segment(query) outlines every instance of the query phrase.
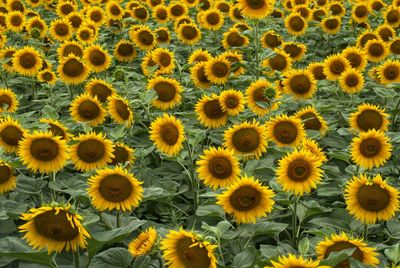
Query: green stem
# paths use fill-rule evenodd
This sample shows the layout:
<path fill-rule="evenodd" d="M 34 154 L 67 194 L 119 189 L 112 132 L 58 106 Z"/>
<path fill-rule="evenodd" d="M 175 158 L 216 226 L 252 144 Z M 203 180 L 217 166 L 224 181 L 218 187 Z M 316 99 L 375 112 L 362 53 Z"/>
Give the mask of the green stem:
<path fill-rule="evenodd" d="M 117 228 L 120 228 L 121 226 L 122 218 L 122 214 L 118 211 L 116 215 L 116 224 Z"/>
<path fill-rule="evenodd" d="M 368 236 L 368 224 L 366 223 L 364 223 L 364 227 L 363 236 L 364 240 L 367 240 Z"/>
<path fill-rule="evenodd" d="M 156 256 L 159 263 L 159 267 L 162 268 L 164 267 L 163 260 L 163 259 L 158 253 Z"/>
<path fill-rule="evenodd" d="M 297 211 L 298 199 L 299 198 L 295 197 L 293 205 L 292 216 L 292 224 L 293 228 L 292 233 L 292 238 L 293 248 L 297 250 L 297 234 L 298 236 L 297 227 L 298 229 L 297 222 Z"/>
<path fill-rule="evenodd" d="M 254 43 L 256 54 L 256 69 L 255 67 L 256 75 L 257 80 L 259 77 L 259 66 L 260 68 L 259 61 L 260 61 L 259 56 L 259 22 L 260 21 L 256 20 L 255 27 L 255 32 Z"/>
<path fill-rule="evenodd" d="M 193 192 L 194 195 L 193 200 L 194 211 L 196 211 L 198 207 L 198 194 L 197 190 L 198 190 L 195 183 L 194 173 L 193 164 L 194 166 L 193 160 L 193 156 L 188 139 L 187 137 L 185 143 L 185 144 L 187 148 L 190 164 L 190 179 L 191 183 L 190 187 Z"/>
<path fill-rule="evenodd" d="M 73 252 L 73 257 L 75 268 L 80 268 L 80 264 L 79 253 L 79 246 L 76 250 L 76 251 Z"/>
<path fill-rule="evenodd" d="M 225 262 L 222 250 L 220 238 L 218 235 L 218 248 L 220 253 L 223 266 L 225 267 Z"/>

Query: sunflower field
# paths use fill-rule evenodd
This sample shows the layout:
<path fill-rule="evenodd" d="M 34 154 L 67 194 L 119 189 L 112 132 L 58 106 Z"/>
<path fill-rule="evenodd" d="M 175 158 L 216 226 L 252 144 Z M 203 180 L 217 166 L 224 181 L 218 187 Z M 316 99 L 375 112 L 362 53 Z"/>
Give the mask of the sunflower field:
<path fill-rule="evenodd" d="M 0 267 L 21 268 L 49 267 L 188 268 L 233 268 L 400 267 L 400 30 L 400 0 L 37 0 L 0 0 Z"/>

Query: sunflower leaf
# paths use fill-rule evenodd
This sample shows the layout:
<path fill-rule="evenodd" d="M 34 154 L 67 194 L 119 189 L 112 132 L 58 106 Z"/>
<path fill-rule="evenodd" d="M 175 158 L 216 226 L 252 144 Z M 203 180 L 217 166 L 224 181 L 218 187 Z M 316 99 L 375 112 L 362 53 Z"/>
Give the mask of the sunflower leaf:
<path fill-rule="evenodd" d="M 88 267 L 90 268 L 94 267 L 99 268 L 105 267 L 103 268 L 110 267 L 125 268 L 129 266 L 129 265 L 133 259 L 133 256 L 129 253 L 127 249 L 119 247 L 115 247 L 117 248 L 111 248 L 107 250 L 100 253 L 93 257 Z"/>

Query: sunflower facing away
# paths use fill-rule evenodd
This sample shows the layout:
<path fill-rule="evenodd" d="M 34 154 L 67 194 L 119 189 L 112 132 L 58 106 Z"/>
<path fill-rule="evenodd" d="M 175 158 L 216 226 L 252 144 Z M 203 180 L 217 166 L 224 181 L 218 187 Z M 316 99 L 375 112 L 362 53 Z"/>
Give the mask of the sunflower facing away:
<path fill-rule="evenodd" d="M 361 132 L 358 137 L 354 137 L 351 146 L 351 156 L 353 161 L 358 165 L 364 168 L 370 169 L 384 165 L 391 156 L 392 146 L 387 136 L 383 132 L 372 129 L 366 132 Z"/>
<path fill-rule="evenodd" d="M 12 190 L 16 188 L 16 176 L 14 175 L 14 171 L 11 166 L 7 163 L 3 161 L 0 160 L 0 194 L 3 194 Z"/>
<path fill-rule="evenodd" d="M 304 126 L 304 129 L 308 129 L 318 131 L 323 135 L 325 134 L 328 129 L 328 126 L 326 121 L 325 120 L 319 113 L 315 108 L 314 106 L 310 105 L 303 108 L 297 112 L 294 116 L 295 117 L 301 120 Z"/>
<path fill-rule="evenodd" d="M 98 170 L 96 174 L 89 178 L 88 182 L 89 186 L 88 191 L 93 207 L 100 211 L 110 210 L 129 211 L 138 206 L 142 198 L 143 190 L 142 185 L 141 187 L 142 182 L 138 181 L 131 173 L 119 166 L 117 166 L 113 169 L 107 168 L 100 170 Z"/>
<path fill-rule="evenodd" d="M 344 193 L 347 209 L 351 215 L 352 215 L 360 221 L 367 224 L 373 224 L 380 220 L 387 221 L 394 217 L 396 212 L 399 210 L 399 191 L 394 187 L 390 186 L 387 182 L 382 179 L 381 175 L 377 174 L 374 178 L 370 178 L 366 175 L 362 174 L 358 177 L 354 176 L 352 180 L 346 184 Z"/>
<path fill-rule="evenodd" d="M 267 80 L 263 79 L 258 79 L 250 84 L 250 85 L 246 90 L 246 101 L 248 106 L 252 112 L 259 116 L 263 116 L 269 113 L 274 110 L 276 110 L 281 102 L 279 100 L 281 97 L 281 93 L 272 86 Z"/>
<path fill-rule="evenodd" d="M 159 117 L 151 123 L 150 128 L 150 138 L 155 144 L 158 149 L 162 152 L 168 155 L 176 155 L 180 152 L 183 147 L 183 143 L 185 139 L 184 134 L 184 127 L 181 121 L 173 116 L 165 114 Z"/>
<path fill-rule="evenodd" d="M 129 243 L 128 248 L 129 252 L 135 257 L 142 256 L 148 254 L 156 243 L 157 239 L 157 234 L 156 230 L 152 227 L 150 227 L 144 231 L 141 232 L 138 237 L 133 240 Z"/>
<path fill-rule="evenodd" d="M 128 127 L 132 125 L 134 118 L 134 116 L 129 104 L 128 100 L 117 95 L 113 95 L 115 96 L 111 96 L 108 100 L 108 105 L 107 110 L 111 117 L 116 123 L 120 124 L 124 124 Z"/>
<path fill-rule="evenodd" d="M 275 194 L 268 186 L 264 186 L 257 180 L 252 177 L 243 176 L 223 192 L 217 196 L 217 204 L 221 205 L 226 212 L 232 215 L 238 223 L 255 223 L 258 218 L 264 217 L 271 212 L 275 203 L 274 198 Z"/>
<path fill-rule="evenodd" d="M 23 137 L 27 132 L 20 124 L 19 122 L 10 117 L 4 117 L 6 118 L 0 120 L 0 147 L 3 147 L 4 151 L 10 153 L 16 152 L 19 144 Z"/>
<path fill-rule="evenodd" d="M 10 89 L 8 88 L 0 88 L 0 113 L 3 112 L 7 112 L 12 113 L 16 111 L 19 105 L 16 94 Z"/>
<path fill-rule="evenodd" d="M 389 115 L 385 111 L 385 110 L 376 105 L 364 103 L 357 107 L 357 111 L 350 114 L 349 121 L 351 128 L 360 131 L 367 131 L 372 129 L 379 130 L 384 132 L 388 130 L 389 121 L 388 119 Z"/>
<path fill-rule="evenodd" d="M 70 113 L 72 118 L 75 122 L 84 122 L 92 126 L 97 126 L 103 123 L 105 119 L 106 111 L 101 105 L 100 101 L 98 100 L 96 96 L 92 97 L 87 93 L 83 93 L 75 98 L 71 103 L 70 109 Z"/>
<path fill-rule="evenodd" d="M 217 268 L 217 260 L 214 254 L 214 251 L 217 247 L 217 245 L 213 245 L 206 241 L 199 238 L 197 234 L 180 229 L 180 231 L 170 230 L 166 237 L 161 242 L 161 249 L 163 252 L 163 258 L 167 261 L 166 264 L 169 268 Z"/>
<path fill-rule="evenodd" d="M 303 124 L 301 120 L 295 117 L 289 117 L 284 114 L 272 118 L 267 122 L 265 126 L 266 130 L 266 134 L 269 139 L 274 142 L 280 147 L 287 146 L 294 147 L 298 146 L 306 135 Z"/>
<path fill-rule="evenodd" d="M 203 96 L 197 103 L 195 107 L 195 111 L 198 119 L 203 126 L 210 128 L 217 128 L 221 126 L 226 124 L 228 119 L 228 113 L 223 111 L 221 104 L 220 106 L 219 96 L 214 94 L 211 96 Z"/>
<path fill-rule="evenodd" d="M 313 75 L 309 70 L 305 69 L 293 69 L 285 73 L 285 77 L 283 80 L 283 85 L 285 93 L 293 94 L 296 99 L 306 99 L 310 98 L 314 95 L 317 90 L 317 83 Z"/>
<path fill-rule="evenodd" d="M 301 257 L 303 256 L 296 257 L 298 256 L 290 254 L 287 256 L 279 256 L 277 260 L 275 261 L 271 261 L 272 265 L 271 267 L 264 267 L 267 268 L 316 268 L 323 267 L 319 265 L 319 261 L 314 261 L 311 259 Z"/>
<path fill-rule="evenodd" d="M 162 110 L 165 110 L 173 108 L 181 103 L 182 98 L 181 93 L 182 91 L 182 87 L 176 79 L 172 78 L 164 77 L 160 76 L 156 76 L 148 81 L 147 88 L 149 90 L 154 89 L 157 94 L 157 98 L 152 101 L 152 105 Z"/>
<path fill-rule="evenodd" d="M 296 149 L 279 160 L 279 165 L 276 171 L 277 180 L 278 184 L 282 187 L 284 191 L 295 194 L 300 196 L 306 193 L 310 193 L 314 189 L 315 189 L 322 179 L 321 160 L 315 157 L 314 154 L 307 150 L 303 149 Z"/>
<path fill-rule="evenodd" d="M 231 89 L 227 89 L 229 90 L 225 90 L 220 93 L 219 100 L 222 110 L 227 113 L 231 116 L 235 116 L 237 115 L 244 110 L 244 97 L 242 92 L 237 90 Z"/>
<path fill-rule="evenodd" d="M 80 248 L 86 248 L 87 244 L 86 239 L 91 237 L 87 231 L 82 225 L 82 217 L 74 212 L 72 210 L 69 205 L 67 206 L 43 206 L 39 208 L 32 208 L 26 213 L 22 214 L 21 219 L 27 222 L 19 227 L 19 231 L 24 233 L 24 239 L 26 239 L 28 244 L 35 249 L 47 249 L 48 253 L 55 252 L 60 252 L 65 249 L 67 251 L 71 250 L 76 251 Z"/>

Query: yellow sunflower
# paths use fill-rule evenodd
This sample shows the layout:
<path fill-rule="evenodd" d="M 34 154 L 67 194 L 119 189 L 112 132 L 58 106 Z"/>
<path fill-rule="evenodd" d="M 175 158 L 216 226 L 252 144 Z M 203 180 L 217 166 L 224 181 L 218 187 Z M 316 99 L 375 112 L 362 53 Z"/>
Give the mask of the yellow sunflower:
<path fill-rule="evenodd" d="M 53 136 L 59 137 L 64 140 L 69 141 L 69 139 L 73 136 L 69 133 L 68 132 L 68 128 L 63 125 L 62 123 L 57 120 L 48 119 L 44 118 L 42 118 L 38 120 L 40 121 L 38 122 L 49 125 L 48 126 L 47 131 L 51 132 Z"/>
<path fill-rule="evenodd" d="M 388 42 L 390 42 L 396 35 L 395 30 L 390 25 L 384 24 L 382 24 L 376 28 L 375 31 L 380 37 L 383 41 Z"/>
<path fill-rule="evenodd" d="M 197 171 L 199 174 L 199 179 L 203 181 L 205 185 L 214 189 L 215 190 L 221 187 L 225 187 L 231 185 L 236 181 L 240 174 L 240 166 L 239 162 L 237 158 L 233 156 L 233 152 L 223 148 L 211 147 L 205 150 L 196 163 L 198 167 Z"/>
<path fill-rule="evenodd" d="M 193 45 L 199 42 L 201 38 L 201 32 L 198 28 L 194 23 L 182 23 L 176 30 L 179 40 L 184 44 L 189 45 Z"/>
<path fill-rule="evenodd" d="M 341 90 L 345 92 L 345 93 L 352 94 L 360 92 L 364 87 L 364 78 L 362 74 L 362 73 L 357 70 L 352 68 L 349 68 L 341 74 L 338 79 Z"/>
<path fill-rule="evenodd" d="M 316 268 L 323 267 L 319 265 L 319 261 L 314 261 L 311 259 L 301 257 L 303 256 L 296 257 L 298 256 L 290 254 L 287 256 L 279 256 L 277 260 L 278 261 L 271 261 L 272 267 L 270 268 L 292 268 L 296 267 L 301 268 Z"/>
<path fill-rule="evenodd" d="M 237 4 L 237 8 L 240 10 L 241 14 L 248 18 L 253 19 L 261 19 L 267 17 L 273 10 L 275 4 L 275 0 L 239 0 Z"/>
<path fill-rule="evenodd" d="M 244 15 L 243 17 L 242 9 L 240 8 L 238 3 L 235 3 L 230 10 L 229 15 L 232 21 L 244 21 L 245 19 Z"/>
<path fill-rule="evenodd" d="M 76 32 L 84 22 L 84 19 L 80 12 L 71 12 L 66 18 L 69 23 L 70 23 L 72 27 L 74 32 Z"/>
<path fill-rule="evenodd" d="M 237 90 L 232 89 L 228 89 L 221 92 L 219 96 L 219 100 L 222 110 L 231 116 L 235 116 L 237 115 L 244 110 L 244 97 L 242 92 Z"/>
<path fill-rule="evenodd" d="M 113 86 L 109 83 L 101 79 L 95 78 L 93 78 L 85 84 L 85 91 L 91 95 L 93 97 L 97 97 L 98 100 L 103 103 L 106 102 L 109 97 L 115 95 L 116 91 Z"/>
<path fill-rule="evenodd" d="M 151 50 L 156 44 L 156 38 L 152 30 L 147 26 L 143 25 L 133 33 L 133 41 L 136 45 L 138 47 L 143 50 Z"/>
<path fill-rule="evenodd" d="M 42 59 L 39 53 L 35 48 L 28 46 L 22 48 L 17 50 L 13 55 L 12 62 L 13 69 L 22 75 L 31 76 L 36 76 L 40 69 L 42 65 Z"/>
<path fill-rule="evenodd" d="M 157 22 L 162 24 L 168 22 L 169 19 L 168 14 L 168 10 L 166 6 L 162 5 L 159 5 L 152 9 L 152 15 L 153 17 Z"/>
<path fill-rule="evenodd" d="M 384 182 L 380 174 L 371 179 L 366 175 L 361 174 L 360 177 L 353 177 L 353 180 L 347 183 L 345 187 L 344 193 L 347 209 L 351 215 L 360 221 L 367 224 L 373 224 L 380 220 L 387 221 L 394 217 L 396 212 L 399 211 L 399 198 L 400 194 L 396 188 L 391 186 L 385 181 Z"/>
<path fill-rule="evenodd" d="M 0 88 L 0 113 L 5 112 L 12 113 L 16 111 L 19 105 L 19 102 L 16 95 L 11 89 L 7 88 Z"/>
<path fill-rule="evenodd" d="M 93 132 L 88 132 L 90 133 L 81 134 L 75 139 L 76 143 L 70 146 L 69 150 L 69 154 L 71 159 L 74 164 L 76 169 L 80 171 L 89 171 L 95 169 L 102 168 L 108 164 L 112 159 L 114 157 L 113 152 L 114 150 L 112 145 L 112 141 L 106 138 L 104 134 L 97 134 Z"/>
<path fill-rule="evenodd" d="M 110 67 L 111 63 L 111 57 L 101 46 L 97 45 L 93 45 L 86 48 L 83 55 L 83 59 L 87 66 L 89 67 L 91 71 L 96 72 L 101 72 L 106 70 Z"/>
<path fill-rule="evenodd" d="M 169 31 L 167 27 L 160 27 L 155 30 L 156 38 L 156 40 L 157 44 L 161 44 L 166 43 L 167 45 L 170 41 L 170 35 Z"/>
<path fill-rule="evenodd" d="M 306 99 L 310 98 L 314 95 L 317 90 L 317 82 L 314 78 L 313 74 L 309 70 L 305 69 L 293 69 L 286 73 L 285 72 L 285 77 L 283 80 L 283 86 L 285 93 L 289 93 L 293 94 L 296 99 Z"/>
<path fill-rule="evenodd" d="M 391 157 L 392 146 L 387 136 L 383 132 L 372 129 L 365 132 L 361 132 L 358 137 L 354 137 L 351 146 L 351 156 L 353 161 L 358 165 L 364 168 L 370 169 L 384 165 L 387 160 Z"/>
<path fill-rule="evenodd" d="M 359 71 L 363 71 L 367 65 L 367 56 L 364 51 L 356 47 L 348 47 L 341 52 L 342 56 L 346 58 L 348 61 L 351 67 Z"/>
<path fill-rule="evenodd" d="M 156 76 L 148 81 L 147 88 L 149 90 L 154 89 L 157 94 L 157 99 L 152 100 L 152 105 L 162 110 L 165 110 L 173 108 L 181 103 L 182 98 L 181 93 L 182 91 L 182 87 L 176 79 L 166 77 Z"/>
<path fill-rule="evenodd" d="M 371 9 L 373 9 L 375 11 L 379 11 L 386 6 L 386 2 L 385 4 L 382 0 L 372 0 L 369 2 Z"/>
<path fill-rule="evenodd" d="M 134 8 L 132 12 L 131 13 L 134 18 L 142 22 L 144 22 L 148 19 L 149 15 L 148 10 L 143 6 L 139 6 L 135 8 Z"/>
<path fill-rule="evenodd" d="M 295 117 L 301 120 L 304 126 L 304 129 L 308 129 L 318 131 L 323 135 L 325 134 L 328 129 L 328 126 L 326 121 L 325 120 L 319 113 L 315 108 L 314 106 L 310 105 L 303 108 L 297 112 L 294 116 Z"/>
<path fill-rule="evenodd" d="M 113 152 L 114 156 L 109 164 L 112 165 L 124 164 L 128 162 L 128 163 L 132 163 L 134 160 L 134 149 L 131 148 L 125 144 L 121 143 L 120 143 L 113 144 L 113 146 L 114 151 Z"/>
<path fill-rule="evenodd" d="M 19 122 L 10 117 L 6 117 L 0 120 L 0 147 L 3 147 L 4 151 L 10 153 L 16 152 L 18 148 L 20 142 L 23 138 L 27 131 L 21 126 Z"/>
<path fill-rule="evenodd" d="M 304 44 L 296 42 L 286 42 L 282 44 L 283 50 L 288 54 L 289 54 L 293 61 L 299 61 L 305 54 L 307 50 L 307 48 Z"/>
<path fill-rule="evenodd" d="M 346 13 L 346 9 L 343 4 L 344 3 L 333 1 L 335 2 L 330 2 L 327 7 L 328 11 L 333 15 L 338 16 L 344 16 Z"/>
<path fill-rule="evenodd" d="M 344 56 L 339 54 L 335 54 L 330 56 L 326 58 L 324 62 L 324 66 L 323 70 L 328 80 L 334 81 L 338 79 L 342 73 L 346 72 L 345 71 L 351 67 L 349 62 Z"/>
<path fill-rule="evenodd" d="M 163 258 L 167 261 L 166 264 L 169 268 L 180 268 L 184 267 L 199 268 L 217 268 L 217 260 L 213 252 L 218 245 L 213 245 L 206 241 L 200 238 L 197 234 L 180 229 L 179 231 L 171 230 L 161 242 L 161 249 L 163 252 Z"/>
<path fill-rule="evenodd" d="M 68 20 L 64 19 L 58 19 L 51 22 L 50 29 L 51 36 L 55 39 L 60 42 L 63 42 L 68 40 L 72 37 L 73 33 L 73 29 L 72 26 Z"/>
<path fill-rule="evenodd" d="M 157 239 L 157 233 L 155 229 L 156 228 L 151 227 L 141 232 L 138 237 L 133 240 L 129 243 L 128 248 L 129 252 L 135 257 L 143 256 L 144 255 L 148 254 L 156 243 Z"/>
<path fill-rule="evenodd" d="M 59 59 L 62 59 L 70 54 L 74 54 L 76 56 L 80 58 L 82 57 L 84 52 L 83 48 L 81 44 L 75 41 L 67 41 L 65 42 L 64 42 L 58 47 L 57 52 Z"/>
<path fill-rule="evenodd" d="M 195 64 L 190 70 L 191 75 L 191 79 L 195 85 L 195 87 L 202 89 L 206 89 L 210 87 L 211 83 L 211 82 L 207 77 L 205 71 L 207 63 L 206 61 L 202 61 Z"/>
<path fill-rule="evenodd" d="M 325 17 L 320 23 L 322 29 L 325 33 L 332 34 L 338 34 L 336 33 L 340 32 L 341 26 L 341 18 L 337 16 L 328 16 L 330 17 Z"/>
<path fill-rule="evenodd" d="M 76 251 L 80 248 L 86 248 L 87 244 L 86 238 L 90 238 L 90 235 L 82 224 L 82 217 L 71 209 L 70 205 L 64 206 L 43 206 L 39 208 L 32 208 L 26 213 L 22 214 L 21 219 L 27 222 L 26 223 L 18 227 L 19 231 L 25 233 L 23 238 L 26 240 L 29 245 L 35 249 L 47 249 L 48 253 L 55 252 L 59 253 L 63 250 L 70 251 L 68 250 Z"/>
<path fill-rule="evenodd" d="M 393 27 L 394 28 L 396 28 L 400 26 L 400 11 L 398 7 L 392 6 L 388 6 L 388 7 L 384 13 L 383 16 L 384 20 L 385 18 L 385 23 Z"/>
<path fill-rule="evenodd" d="M 205 50 L 201 48 L 199 49 L 197 49 L 192 52 L 188 59 L 188 64 L 195 64 L 199 62 L 206 62 L 213 58 L 212 57 L 212 56 L 208 50 Z"/>
<path fill-rule="evenodd" d="M 352 19 L 357 23 L 362 23 L 368 20 L 368 16 L 371 11 L 369 6 L 367 2 L 363 2 L 365 3 L 359 3 L 353 6 L 352 9 Z"/>
<path fill-rule="evenodd" d="M 302 140 L 301 145 L 301 149 L 309 152 L 321 162 L 323 163 L 327 161 L 328 160 L 325 154 L 321 148 L 320 148 L 318 143 L 314 140 L 310 138 L 306 138 Z"/>
<path fill-rule="evenodd" d="M 164 48 L 156 48 L 151 52 L 152 54 L 152 59 L 159 67 L 157 71 L 156 72 L 157 76 L 159 74 L 172 74 L 174 70 L 175 66 L 175 57 L 173 52 L 168 49 Z"/>
<path fill-rule="evenodd" d="M 280 35 L 273 30 L 269 30 L 265 32 L 264 32 L 260 39 L 261 44 L 263 48 L 267 48 L 274 49 L 282 45 L 282 39 L 281 35 Z"/>
<path fill-rule="evenodd" d="M 379 62 L 386 58 L 389 54 L 389 50 L 387 45 L 384 41 L 380 40 L 369 40 L 366 44 L 364 48 L 366 54 L 369 61 L 374 62 Z"/>
<path fill-rule="evenodd" d="M 108 105 L 107 110 L 111 117 L 116 123 L 121 124 L 125 124 L 129 128 L 132 124 L 134 119 L 134 116 L 129 103 L 127 99 L 121 97 L 116 95 L 109 97 L 108 100 Z"/>
<path fill-rule="evenodd" d="M 376 105 L 369 104 L 363 103 L 357 107 L 357 111 L 350 114 L 349 121 L 351 128 L 360 131 L 367 131 L 373 129 L 384 132 L 388 130 L 389 121 L 388 119 L 389 115 L 385 113 L 385 110 Z"/>
<path fill-rule="evenodd" d="M 366 243 L 361 240 L 363 239 L 355 239 L 351 238 L 343 232 L 340 234 L 332 234 L 331 237 L 326 237 L 325 240 L 319 242 L 316 246 L 316 251 L 318 259 L 321 260 L 329 257 L 333 253 L 347 249 L 355 249 L 351 257 L 363 263 L 368 266 L 375 266 L 379 264 L 378 254 L 375 248 L 368 247 Z M 347 258 L 335 266 L 337 267 L 350 268 L 350 264 Z"/>
<path fill-rule="evenodd" d="M 219 96 L 214 94 L 211 96 L 203 96 L 197 103 L 195 107 L 195 111 L 197 115 L 197 117 L 201 124 L 208 128 L 217 128 L 221 126 L 226 124 L 228 119 L 228 113 L 223 111 L 221 104 L 220 106 Z"/>
<path fill-rule="evenodd" d="M 67 16 L 71 13 L 76 11 L 77 10 L 77 6 L 72 2 L 68 1 L 59 1 L 56 6 L 56 12 L 58 16 L 62 18 Z"/>
<path fill-rule="evenodd" d="M 221 58 L 225 58 L 230 64 L 230 70 L 233 74 L 234 77 L 237 77 L 245 73 L 245 71 L 243 59 L 243 54 L 235 50 L 225 50 L 220 56 Z"/>
<path fill-rule="evenodd" d="M 230 73 L 231 69 L 231 65 L 230 62 L 224 57 L 220 56 L 215 58 L 208 61 L 205 66 L 205 73 L 209 81 L 216 84 L 225 84 L 228 80 Z"/>
<path fill-rule="evenodd" d="M 89 69 L 81 60 L 81 59 L 72 54 L 69 54 L 68 56 L 62 59 L 59 65 L 57 70 L 60 78 L 64 83 L 69 84 L 76 85 L 81 83 L 85 81 L 89 73 Z"/>
<path fill-rule="evenodd" d="M 174 156 L 178 154 L 182 150 L 185 139 L 184 127 L 181 121 L 173 116 L 168 115 L 167 113 L 162 116 L 158 117 L 151 123 L 150 128 L 150 138 L 155 144 L 158 149 L 165 154 Z"/>
<path fill-rule="evenodd" d="M 278 49 L 274 49 L 275 53 L 273 56 L 266 59 L 262 61 L 262 67 L 266 68 L 266 74 L 271 75 L 273 75 L 275 71 L 279 71 L 279 72 L 283 73 L 291 69 L 292 65 L 292 60 L 289 54 L 287 54 L 284 50 Z"/>
<path fill-rule="evenodd" d="M 400 62 L 396 60 L 386 60 L 382 65 L 378 66 L 377 73 L 378 76 L 381 83 L 384 84 L 395 83 L 400 82 Z"/>
<path fill-rule="evenodd" d="M 11 11 L 6 14 L 5 21 L 7 29 L 8 29 L 15 32 L 21 32 L 24 28 L 26 22 L 24 21 L 26 20 L 24 14 L 19 11 Z"/>
<path fill-rule="evenodd" d="M 252 112 L 259 116 L 264 116 L 272 111 L 277 109 L 281 102 L 279 100 L 281 97 L 281 93 L 272 86 L 267 80 L 263 79 L 259 79 L 251 83 L 249 87 L 246 90 L 246 102 L 248 106 Z"/>
<path fill-rule="evenodd" d="M 92 203 L 93 207 L 99 211 L 111 210 L 124 211 L 130 211 L 139 205 L 139 204 L 142 199 L 143 191 L 142 182 L 138 181 L 131 173 L 119 166 L 117 166 L 113 169 L 107 168 L 97 171 L 97 173 L 89 178 L 88 183 L 89 187 L 87 191 Z"/>
<path fill-rule="evenodd" d="M 255 157 L 257 160 L 261 156 L 263 152 L 266 152 L 267 143 L 266 134 L 266 128 L 254 120 L 252 123 L 247 122 L 243 122 L 239 124 L 236 124 L 228 129 L 224 133 L 224 147 L 230 150 L 234 150 L 235 155 L 243 156 L 248 158 Z"/>
<path fill-rule="evenodd" d="M 400 53 L 400 38 L 394 38 L 390 43 L 390 50 L 392 54 L 399 55 Z"/>
<path fill-rule="evenodd" d="M 105 10 L 108 18 L 115 20 L 121 20 L 123 16 L 123 8 L 120 6 L 118 1 L 109 1 L 106 3 Z"/>
<path fill-rule="evenodd" d="M 101 27 L 99 26 L 103 25 L 106 19 L 106 14 L 104 14 L 104 10 L 100 7 L 96 6 L 92 6 L 87 10 L 86 14 L 86 18 L 88 19 L 95 24 L 95 25 Z"/>
<path fill-rule="evenodd" d="M 325 80 L 326 78 L 325 74 L 323 72 L 323 63 L 319 62 L 312 62 L 307 66 L 307 70 L 311 72 L 316 80 Z"/>
<path fill-rule="evenodd" d="M 358 35 L 357 40 L 357 47 L 363 49 L 368 41 L 373 40 L 378 40 L 379 38 L 378 34 L 370 30 L 365 30 L 365 31 Z"/>
<path fill-rule="evenodd" d="M 306 31 L 308 27 L 307 22 L 303 19 L 301 15 L 297 13 L 292 13 L 286 17 L 284 21 L 285 25 L 286 28 L 290 35 L 299 36 L 303 35 Z"/>
<path fill-rule="evenodd" d="M 125 62 L 132 62 L 133 60 L 136 56 L 136 51 L 132 43 L 128 40 L 121 40 L 115 45 L 114 50 L 114 55 L 117 59 L 118 61 Z"/>
<path fill-rule="evenodd" d="M 93 43 L 97 38 L 97 31 L 95 31 L 86 25 L 82 25 L 77 31 L 76 33 L 76 37 L 79 42 L 86 45 Z"/>
<path fill-rule="evenodd" d="M 257 180 L 252 177 L 243 176 L 231 185 L 223 192 L 217 196 L 217 204 L 221 205 L 225 211 L 233 216 L 238 223 L 255 223 L 258 218 L 264 217 L 271 212 L 275 203 L 274 198 L 275 194 L 268 186 L 264 186 Z"/>
<path fill-rule="evenodd" d="M 101 105 L 100 101 L 98 100 L 96 96 L 92 97 L 87 93 L 83 93 L 75 98 L 71 103 L 70 110 L 70 114 L 72 118 L 75 122 L 84 122 L 92 126 L 97 126 L 103 123 L 105 119 L 106 113 L 105 109 Z"/>
<path fill-rule="evenodd" d="M 274 142 L 280 147 L 285 146 L 295 147 L 300 145 L 301 142 L 306 135 L 302 121 L 296 117 L 289 117 L 284 114 L 269 119 L 271 120 L 266 123 L 266 134 L 269 139 Z"/>
<path fill-rule="evenodd" d="M 247 46 L 249 44 L 249 40 L 247 36 L 241 34 L 239 30 L 240 29 L 234 28 L 232 27 L 223 33 L 222 44 L 225 49 L 234 48 L 234 49 Z"/>
<path fill-rule="evenodd" d="M 29 19 L 25 25 L 25 28 L 30 35 L 31 36 L 35 38 L 43 38 L 46 36 L 47 32 L 47 28 L 48 28 L 46 23 L 42 18 L 38 17 L 34 17 L 30 19 Z"/>
<path fill-rule="evenodd" d="M 215 8 L 211 8 L 201 13 L 201 18 L 199 22 L 202 27 L 209 30 L 215 31 L 221 29 L 224 23 L 224 16 L 222 12 Z"/>
<path fill-rule="evenodd" d="M 3 161 L 0 160 L 0 194 L 3 194 L 10 191 L 14 190 L 16 187 L 16 176 L 14 175 L 14 171 L 11 166 L 7 163 Z"/>

